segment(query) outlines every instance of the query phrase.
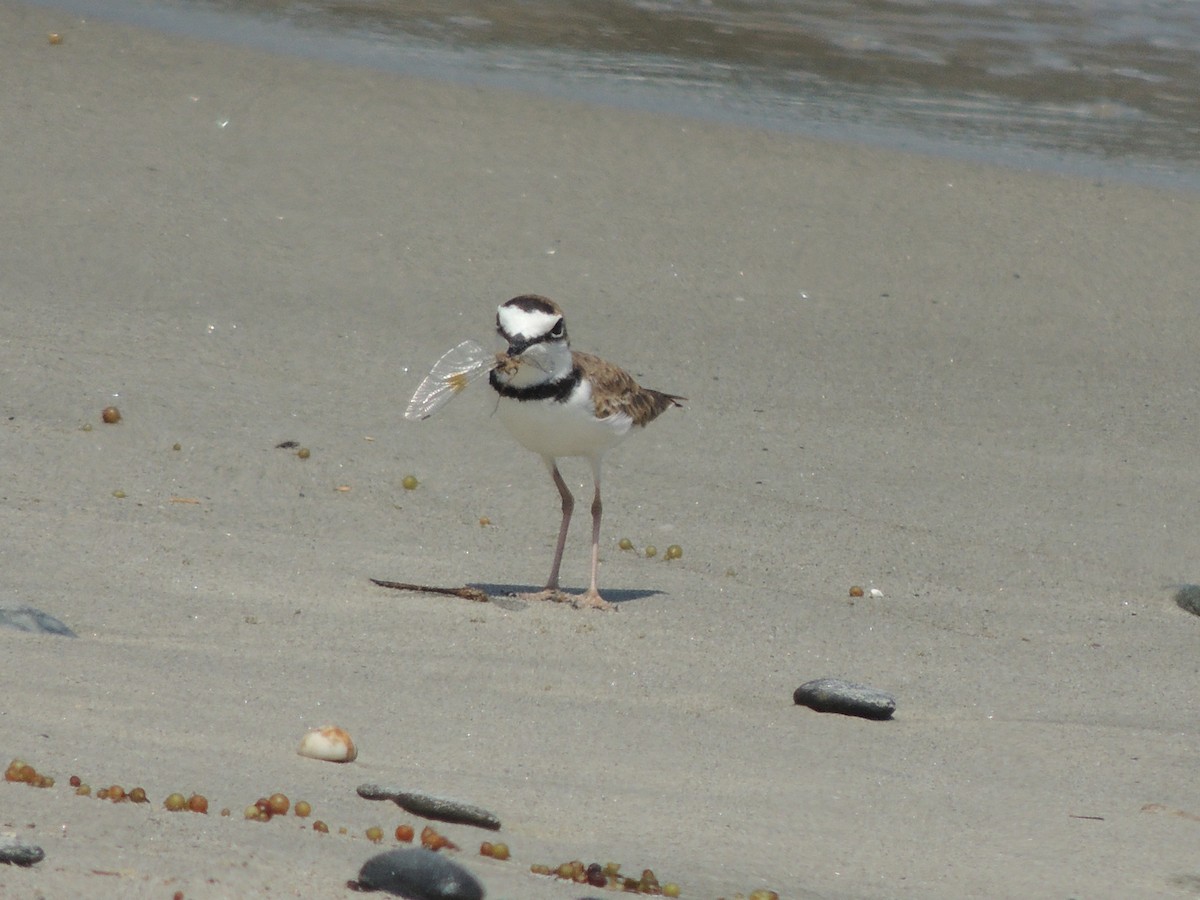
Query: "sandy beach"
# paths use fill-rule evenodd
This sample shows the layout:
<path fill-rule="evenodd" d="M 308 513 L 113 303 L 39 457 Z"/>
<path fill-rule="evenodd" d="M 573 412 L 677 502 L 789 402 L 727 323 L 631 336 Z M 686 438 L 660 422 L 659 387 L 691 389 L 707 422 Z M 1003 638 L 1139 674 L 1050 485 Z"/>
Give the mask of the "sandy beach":
<path fill-rule="evenodd" d="M 529 874 L 532 863 L 615 861 L 706 900 L 770 888 L 784 898 L 1186 897 L 1200 892 L 1197 682 L 1200 621 L 1171 602 L 1172 585 L 1200 579 L 1200 361 L 1196 338 L 1200 196 L 959 163 L 354 69 L 162 35 L 10 3 L 0 6 L 0 292 L 2 608 L 32 606 L 64 621 L 77 639 L 0 628 L 0 751 L 56 778 L 51 789 L 0 783 L 0 828 L 46 850 L 37 866 L 0 868 L 4 898 L 352 897 L 346 883 L 412 814 L 355 796 L 369 780 L 461 798 L 498 814 L 500 834 L 439 824 L 494 900 L 569 900 L 608 893 Z M 378 589 L 369 578 L 508 591 L 538 587 L 548 570 L 558 519 L 557 496 L 539 461 L 505 435 L 482 383 L 423 424 L 403 421 L 405 402 L 436 357 L 462 339 L 490 340 L 497 303 L 527 291 L 553 296 L 565 308 L 573 344 L 629 368 L 644 385 L 689 398 L 605 459 L 601 587 L 620 609 L 608 614 L 545 604 L 485 603 Z M 817 713 L 792 703 L 798 684 L 831 675 L 894 694 L 891 722 Z M 589 467 L 571 459 L 563 471 L 582 499 L 562 570 L 569 589 L 587 587 Z M 301 734 L 327 722 L 347 728 L 360 751 L 342 766 L 297 756 Z M 276 790 L 310 802 L 330 835 L 295 817 L 248 823 L 242 808 Z M 147 806 L 75 796 L 70 774 L 93 786 L 145 787 Z M 206 795 L 210 814 L 168 813 L 161 803 L 173 791 Z M 479 841 L 505 840 L 511 861 L 480 858 Z M 621 537 L 658 556 L 618 550 Z"/>

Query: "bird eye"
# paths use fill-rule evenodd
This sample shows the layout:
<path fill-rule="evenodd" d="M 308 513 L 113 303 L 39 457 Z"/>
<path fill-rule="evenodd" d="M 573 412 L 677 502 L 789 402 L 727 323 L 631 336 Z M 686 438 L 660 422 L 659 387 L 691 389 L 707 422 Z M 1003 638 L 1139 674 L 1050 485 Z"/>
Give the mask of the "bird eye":
<path fill-rule="evenodd" d="M 563 318 L 559 318 L 549 333 L 549 336 L 553 338 L 562 338 L 565 334 L 565 324 Z"/>

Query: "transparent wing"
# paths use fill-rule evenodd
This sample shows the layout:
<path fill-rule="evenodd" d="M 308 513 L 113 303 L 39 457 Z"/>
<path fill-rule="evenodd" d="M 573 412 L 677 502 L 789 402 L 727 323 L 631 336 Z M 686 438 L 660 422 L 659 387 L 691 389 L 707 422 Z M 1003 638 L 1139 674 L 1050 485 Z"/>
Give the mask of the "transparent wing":
<path fill-rule="evenodd" d="M 418 387 L 409 403 L 404 415 L 407 420 L 416 421 L 428 418 L 470 385 L 484 376 L 496 365 L 496 354 L 489 352 L 477 342 L 468 340 L 461 343 L 443 355 L 436 363 Z"/>

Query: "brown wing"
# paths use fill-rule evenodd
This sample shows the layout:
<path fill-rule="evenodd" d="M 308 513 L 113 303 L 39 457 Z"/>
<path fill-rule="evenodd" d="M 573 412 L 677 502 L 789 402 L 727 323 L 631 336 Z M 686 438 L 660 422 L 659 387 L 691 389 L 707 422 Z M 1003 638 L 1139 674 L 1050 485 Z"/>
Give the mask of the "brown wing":
<path fill-rule="evenodd" d="M 573 351 L 573 362 L 593 382 L 593 400 L 597 415 L 603 417 L 618 413 L 625 413 L 631 417 L 635 425 L 644 426 L 672 406 L 680 406 L 685 398 L 641 387 L 628 372 L 594 355 Z"/>

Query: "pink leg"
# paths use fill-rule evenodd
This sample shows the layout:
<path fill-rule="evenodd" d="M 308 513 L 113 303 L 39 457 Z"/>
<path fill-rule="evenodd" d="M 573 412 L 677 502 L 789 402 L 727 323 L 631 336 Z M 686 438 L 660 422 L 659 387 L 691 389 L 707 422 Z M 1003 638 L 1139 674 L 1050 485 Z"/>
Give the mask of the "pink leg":
<path fill-rule="evenodd" d="M 562 478 L 555 461 L 547 457 L 546 462 L 553 480 L 560 494 L 562 502 L 562 518 L 550 575 L 545 590 L 550 591 L 557 591 L 559 587 L 559 576 L 561 563 L 564 553 L 566 540 L 574 505 L 574 499 L 568 487 Z"/>
<path fill-rule="evenodd" d="M 603 599 L 598 590 L 598 574 L 600 529 L 602 514 L 602 507 L 600 483 L 600 462 L 598 458 L 592 460 L 593 474 L 595 488 L 593 503 L 591 509 L 593 522 L 592 534 L 591 573 L 589 589 L 574 600 L 576 606 L 585 606 L 603 609 L 616 609 L 612 605 Z"/>
<path fill-rule="evenodd" d="M 577 607 L 590 607 L 610 610 L 615 608 L 601 597 L 597 588 L 600 525 L 602 506 L 600 497 L 599 460 L 593 460 L 593 472 L 595 483 L 595 491 L 592 509 L 593 517 L 591 583 L 588 591 L 580 595 L 570 595 L 559 589 L 559 574 L 574 504 L 574 498 L 562 477 L 553 458 L 544 459 L 562 499 L 562 519 L 550 575 L 546 587 L 541 591 L 519 595 L 525 600 L 550 600 L 556 602 L 567 602 Z"/>

